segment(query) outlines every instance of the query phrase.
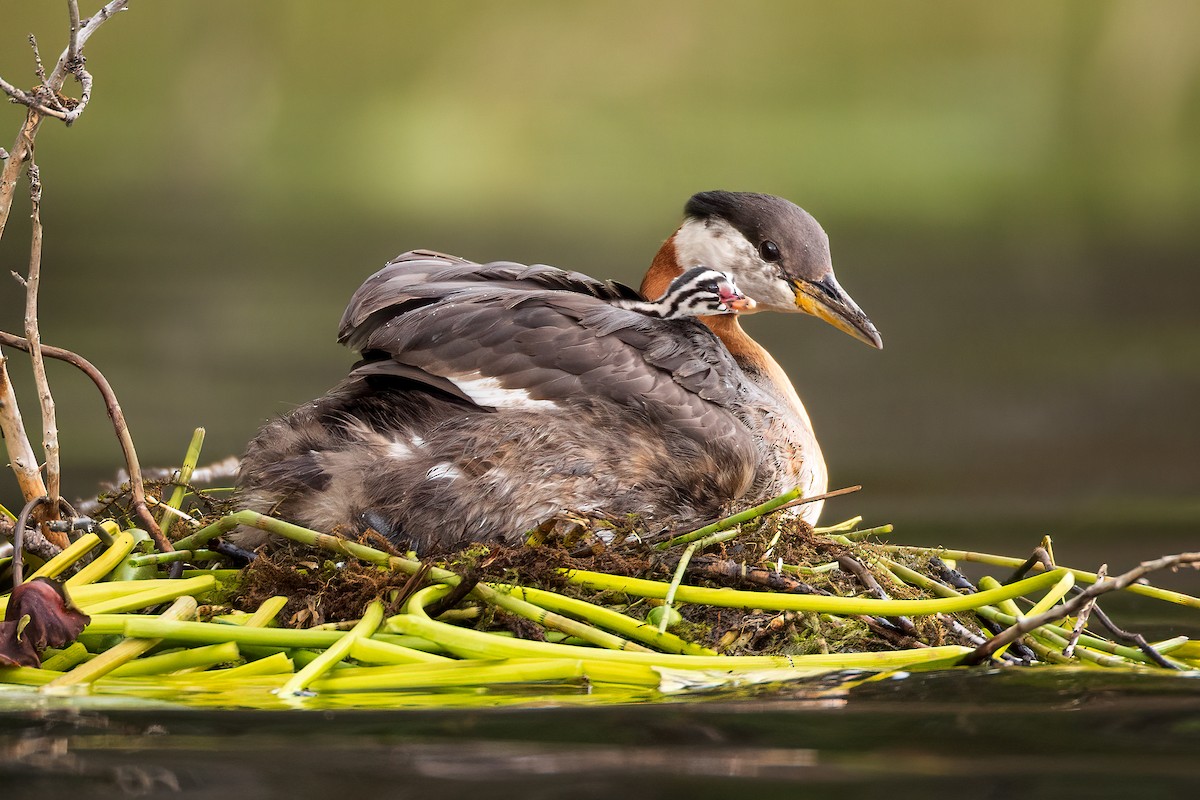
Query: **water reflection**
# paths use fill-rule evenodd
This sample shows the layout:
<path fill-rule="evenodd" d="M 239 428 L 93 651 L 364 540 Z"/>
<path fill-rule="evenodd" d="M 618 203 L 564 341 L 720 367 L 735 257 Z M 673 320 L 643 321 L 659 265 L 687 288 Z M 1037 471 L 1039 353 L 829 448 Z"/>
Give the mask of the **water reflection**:
<path fill-rule="evenodd" d="M 764 793 L 836 792 L 840 796 L 927 796 L 931 792 L 970 790 L 983 796 L 1077 796 L 1088 791 L 1101 798 L 1131 791 L 1142 797 L 1189 791 L 1200 774 L 1194 754 L 1200 743 L 1200 694 L 1195 677 L 1115 674 L 1094 670 L 1026 669 L 925 674 L 861 685 L 834 707 L 776 691 L 738 700 L 585 708 L 288 712 L 116 710 L 101 713 L 60 710 L 0 712 L 1 778 L 40 797 L 117 797 L 140 792 L 200 798 L 353 792 L 396 797 L 538 797 L 725 797 Z"/>

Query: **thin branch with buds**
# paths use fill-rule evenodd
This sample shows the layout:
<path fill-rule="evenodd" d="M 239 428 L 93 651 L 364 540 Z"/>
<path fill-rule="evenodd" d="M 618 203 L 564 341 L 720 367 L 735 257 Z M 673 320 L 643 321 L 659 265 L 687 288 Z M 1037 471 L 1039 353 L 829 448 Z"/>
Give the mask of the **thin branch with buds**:
<path fill-rule="evenodd" d="M 32 229 L 29 271 L 25 284 L 26 298 L 24 326 L 32 364 L 35 386 L 40 403 L 43 427 L 43 445 L 46 461 L 46 495 L 52 508 L 57 508 L 61 486 L 60 452 L 54 400 L 47 379 L 41 344 L 38 322 L 38 300 L 43 234 L 40 212 L 42 188 L 39 169 L 31 159 L 29 171 Z M 64 547 L 68 541 L 64 535 L 59 545 Z"/>
<path fill-rule="evenodd" d="M 83 48 L 88 40 L 102 24 L 128 5 L 129 0 L 112 0 L 106 4 L 82 25 L 78 25 L 79 15 L 77 0 L 66 0 L 72 26 L 70 43 L 60 56 L 54 68 L 43 83 L 32 93 L 19 89 L 0 77 L 0 90 L 14 100 L 29 107 L 25 121 L 0 175 L 0 237 L 2 237 L 10 212 L 20 168 L 30 156 L 34 139 L 43 117 L 48 116 L 59 119 L 69 124 L 77 120 L 85 108 L 92 92 L 93 79 L 84 67 Z M 81 85 L 81 97 L 71 108 L 47 106 L 48 97 L 57 99 L 68 75 L 76 76 Z"/>
<path fill-rule="evenodd" d="M 111 0 L 85 22 L 81 21 L 77 0 L 67 0 L 69 23 L 68 44 L 47 76 L 36 39 L 29 35 L 39 85 L 29 93 L 0 78 L 0 91 L 29 107 L 11 152 L 6 154 L 0 174 L 0 238 L 3 234 L 11 211 L 21 167 L 28 161 L 32 226 L 29 274 L 24 280 L 18 276 L 26 291 L 24 329 L 31 358 L 42 418 L 47 475 L 44 483 L 38 462 L 28 439 L 7 371 L 7 357 L 0 351 L 0 431 L 4 436 L 9 459 L 27 503 L 43 497 L 47 502 L 38 506 L 37 523 L 57 518 L 60 504 L 60 459 L 55 407 L 46 376 L 43 354 L 51 354 L 40 343 L 37 308 L 43 234 L 40 214 L 42 187 L 38 168 L 34 162 L 34 141 L 42 119 L 46 116 L 57 118 L 69 125 L 83 113 L 91 96 L 93 79 L 84 66 L 83 48 L 90 36 L 116 12 L 124 9 L 129 0 Z M 146 507 L 139 473 L 135 490 L 135 508 L 161 547 L 166 542 Z M 122 417 L 112 416 L 133 474 L 137 474 L 136 458 Z M 63 97 L 60 93 L 67 76 L 72 74 L 82 87 L 79 101 Z M 46 529 L 46 535 L 65 547 L 68 540 L 64 535 Z M 111 397 L 110 417 L 116 401 Z"/>

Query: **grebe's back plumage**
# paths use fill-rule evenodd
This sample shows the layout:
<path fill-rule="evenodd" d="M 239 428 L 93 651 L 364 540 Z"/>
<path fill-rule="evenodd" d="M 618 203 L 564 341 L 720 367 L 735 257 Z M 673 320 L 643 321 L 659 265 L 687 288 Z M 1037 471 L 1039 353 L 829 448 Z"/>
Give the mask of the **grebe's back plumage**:
<path fill-rule="evenodd" d="M 736 226 L 747 221 L 720 209 L 720 204 L 752 204 L 767 196 L 708 193 L 717 210 L 689 206 L 687 222 L 663 247 L 639 294 L 628 287 L 549 267 L 499 262 L 483 265 L 426 251 L 406 253 L 369 278 L 354 295 L 342 320 L 338 339 L 364 355 L 346 379 L 330 393 L 265 426 L 246 451 L 239 483 L 244 505 L 320 529 L 377 530 L 423 549 L 468 540 L 511 539 L 560 511 L 635 513 L 681 526 L 707 520 L 729 501 L 757 499 L 799 485 L 811 494 L 825 489 L 824 464 L 802 407 L 778 365 L 741 330 L 733 316 L 665 320 L 635 309 L 694 267 L 705 265 L 730 274 L 751 299 L 779 311 L 779 290 L 768 281 L 771 260 L 745 261 L 746 252 L 762 247 Z M 767 201 L 765 231 L 786 241 L 801 210 L 775 197 Z M 866 340 L 879 336 L 847 297 L 857 315 L 834 308 Z M 813 281 L 837 287 L 820 254 Z"/>

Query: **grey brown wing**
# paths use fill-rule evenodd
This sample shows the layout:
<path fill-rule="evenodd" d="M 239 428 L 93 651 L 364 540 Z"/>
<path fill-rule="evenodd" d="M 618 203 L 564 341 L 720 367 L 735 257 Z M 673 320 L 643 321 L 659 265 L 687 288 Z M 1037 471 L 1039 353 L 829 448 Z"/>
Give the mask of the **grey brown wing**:
<path fill-rule="evenodd" d="M 456 286 L 441 298 L 437 283 L 411 287 L 403 303 L 385 318 L 379 311 L 349 337 L 366 353 L 436 376 L 483 408 L 523 408 L 578 413 L 592 403 L 616 404 L 705 444 L 722 442 L 740 457 L 753 459 L 751 434 L 730 409 L 739 401 L 740 370 L 717 339 L 703 326 L 691 320 L 659 320 L 611 306 L 593 297 L 563 292 L 531 292 L 490 285 Z"/>
<path fill-rule="evenodd" d="M 338 341 L 359 350 L 365 349 L 356 343 L 356 335 L 364 326 L 371 327 L 372 317 L 391 316 L 389 309 L 403 310 L 406 306 L 417 305 L 448 294 L 456 289 L 483 286 L 531 291 L 561 291 L 608 301 L 642 299 L 636 290 L 615 281 L 599 281 L 583 274 L 545 265 L 528 265 L 504 261 L 481 264 L 432 251 L 418 250 L 402 254 L 366 280 L 351 298 L 339 325 Z"/>

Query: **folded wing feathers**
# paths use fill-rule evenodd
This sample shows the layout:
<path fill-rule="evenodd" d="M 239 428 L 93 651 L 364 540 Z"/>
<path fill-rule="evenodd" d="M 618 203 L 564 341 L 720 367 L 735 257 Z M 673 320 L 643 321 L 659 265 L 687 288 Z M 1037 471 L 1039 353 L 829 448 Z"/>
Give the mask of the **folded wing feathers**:
<path fill-rule="evenodd" d="M 704 401 L 726 407 L 738 400 L 739 369 L 710 330 L 692 320 L 661 320 L 615 307 L 608 301 L 639 297 L 630 287 L 547 266 L 499 262 L 481 265 L 423 250 L 403 254 L 366 281 L 353 297 L 343 317 L 339 339 L 359 351 L 385 353 L 399 363 L 416 368 L 405 376 L 427 373 L 438 379 L 429 383 L 445 392 L 447 384 L 494 376 L 504 388 L 526 391 L 534 399 L 576 403 L 597 395 L 690 430 L 689 435 L 714 436 L 694 428 L 701 418 L 711 423 Z"/>

